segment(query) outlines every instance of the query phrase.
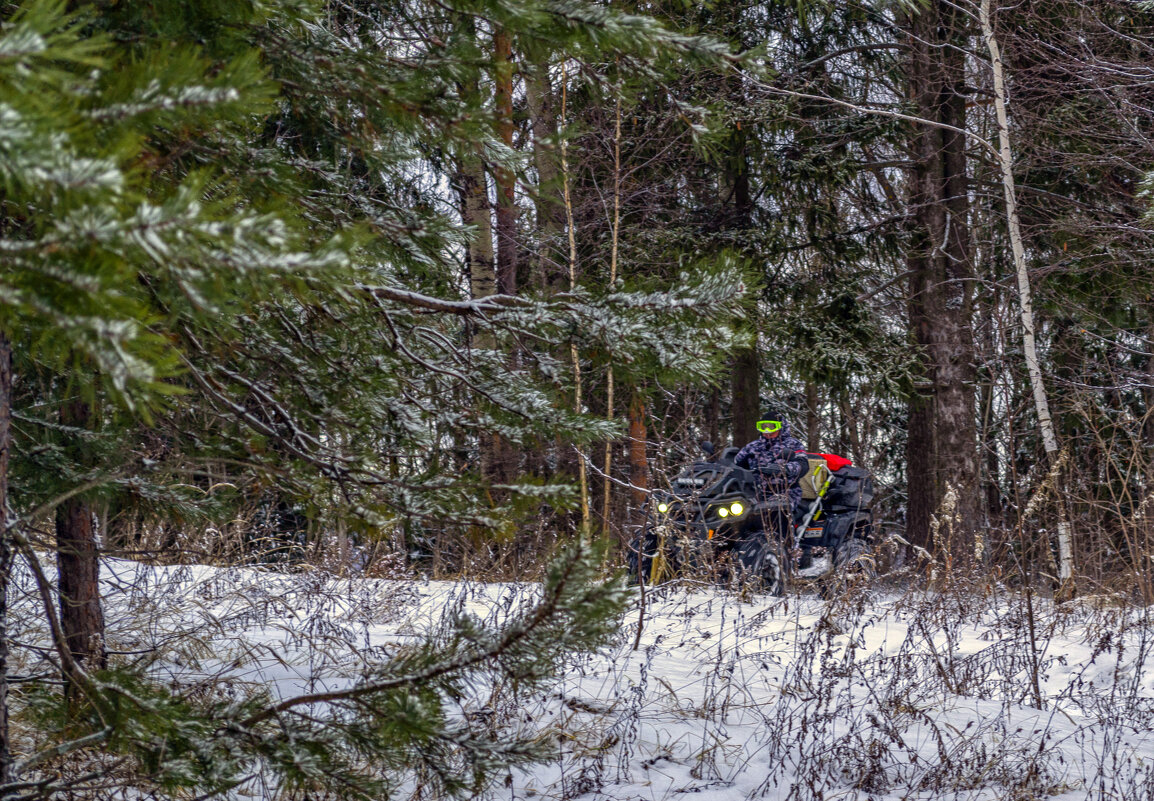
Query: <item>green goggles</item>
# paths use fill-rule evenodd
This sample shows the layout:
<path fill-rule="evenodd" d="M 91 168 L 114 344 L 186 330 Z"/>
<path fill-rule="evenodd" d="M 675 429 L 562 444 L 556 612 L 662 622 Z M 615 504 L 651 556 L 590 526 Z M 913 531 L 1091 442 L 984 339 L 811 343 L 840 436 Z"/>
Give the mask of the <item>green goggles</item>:
<path fill-rule="evenodd" d="M 781 421 L 771 420 L 764 420 L 756 422 L 756 430 L 762 433 L 773 433 L 781 430 L 783 424 Z"/>

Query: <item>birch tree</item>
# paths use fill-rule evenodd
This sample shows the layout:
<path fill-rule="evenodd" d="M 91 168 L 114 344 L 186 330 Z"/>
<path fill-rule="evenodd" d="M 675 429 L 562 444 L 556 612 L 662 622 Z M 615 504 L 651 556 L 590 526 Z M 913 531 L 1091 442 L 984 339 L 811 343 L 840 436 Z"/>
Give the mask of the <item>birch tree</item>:
<path fill-rule="evenodd" d="M 1064 592 L 1073 591 L 1070 583 L 1073 577 L 1073 547 L 1071 527 L 1065 512 L 1059 447 L 1050 412 L 1047 394 L 1037 352 L 1032 294 L 1018 212 L 1009 124 L 1004 67 L 991 15 L 991 0 L 980 0 L 980 20 L 983 37 L 990 57 L 998 138 L 998 161 L 1001 175 L 1007 226 L 1017 281 L 1023 347 L 1039 429 L 1053 475 L 1045 482 L 1053 487 L 1059 518 L 1057 537 L 1059 560 L 1059 578 Z"/>

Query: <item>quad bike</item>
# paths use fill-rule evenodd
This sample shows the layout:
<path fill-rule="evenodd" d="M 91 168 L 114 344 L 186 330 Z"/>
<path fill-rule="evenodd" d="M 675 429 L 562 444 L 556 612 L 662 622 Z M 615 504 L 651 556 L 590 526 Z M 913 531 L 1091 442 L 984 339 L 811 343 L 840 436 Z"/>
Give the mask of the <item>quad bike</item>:
<path fill-rule="evenodd" d="M 806 453 L 811 468 L 800 479 L 804 500 L 792 514 L 787 496 L 760 493 L 758 475 L 733 463 L 739 449 L 730 446 L 710 461 L 693 462 L 673 479 L 670 489 L 653 492 L 649 499 L 645 526 L 631 544 L 627 559 L 631 578 L 652 585 L 692 571 L 711 570 L 718 579 L 736 579 L 773 594 L 781 594 L 793 573 L 826 579 L 825 589 L 839 593 L 852 577 L 873 574 L 871 553 L 873 481 L 867 472 L 838 457 Z M 824 550 L 829 556 L 824 576 L 813 576 L 813 553 Z M 714 455 L 713 447 L 704 442 L 706 453 Z"/>

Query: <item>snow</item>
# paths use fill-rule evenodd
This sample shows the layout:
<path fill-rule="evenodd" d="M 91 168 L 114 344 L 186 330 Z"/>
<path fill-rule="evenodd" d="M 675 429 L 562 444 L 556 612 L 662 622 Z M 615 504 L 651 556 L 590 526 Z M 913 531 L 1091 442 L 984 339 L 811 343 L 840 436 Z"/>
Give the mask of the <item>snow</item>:
<path fill-rule="evenodd" d="M 625 615 L 618 638 L 604 653 L 576 658 L 549 692 L 511 704 L 491 687 L 475 687 L 476 696 L 462 701 L 462 714 L 496 708 L 511 728 L 556 736 L 557 760 L 513 776 L 494 796 L 518 799 L 702 799 L 857 799 L 1154 798 L 1154 633 L 1149 612 L 1098 598 L 1064 606 L 1001 589 L 985 597 L 879 589 L 826 603 L 808 589 L 778 599 L 695 585 L 669 585 L 647 592 L 643 618 L 638 604 Z M 179 682 L 203 679 L 267 686 L 280 696 L 348 686 L 365 667 L 436 625 L 448 608 L 462 606 L 485 619 L 500 620 L 540 591 L 534 584 L 492 584 L 340 578 L 318 571 L 290 574 L 245 568 L 155 567 L 110 560 L 104 570 L 111 647 L 129 652 L 164 644 L 172 656 L 157 667 Z"/>

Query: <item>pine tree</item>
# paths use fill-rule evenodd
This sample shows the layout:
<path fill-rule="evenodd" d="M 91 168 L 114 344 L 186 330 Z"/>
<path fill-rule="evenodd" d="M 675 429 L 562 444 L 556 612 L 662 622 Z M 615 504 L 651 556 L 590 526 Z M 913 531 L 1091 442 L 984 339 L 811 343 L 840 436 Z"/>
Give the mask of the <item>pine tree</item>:
<path fill-rule="evenodd" d="M 459 89 L 484 77 L 475 27 L 492 18 L 515 40 L 537 42 L 545 58 L 594 55 L 616 47 L 643 62 L 658 52 L 721 53 L 706 41 L 670 33 L 651 20 L 578 4 L 433 4 L 364 13 L 338 4 L 321 11 L 301 3 L 195 9 L 177 2 L 66 10 L 63 3 L 37 0 L 4 14 L 0 38 L 0 177 L 3 181 L 0 345 L 11 343 L 13 371 L 0 371 L 0 454 L 0 496 L 10 500 L 5 537 L 38 577 L 69 692 L 55 719 L 56 693 L 34 694 L 42 722 L 60 726 L 37 753 L 0 763 L 10 780 L 93 746 L 127 755 L 156 786 L 225 789 L 251 770 L 267 770 L 287 787 L 317 787 L 344 776 L 353 787 L 390 787 L 414 765 L 443 769 L 445 791 L 475 792 L 503 766 L 536 757 L 534 748 L 453 725 L 442 700 L 475 670 L 498 668 L 529 688 L 546 679 L 566 652 L 604 643 L 623 597 L 615 583 L 592 584 L 591 556 L 575 554 L 559 563 L 546 583 L 545 604 L 497 632 L 460 617 L 416 653 L 380 667 L 380 675 L 349 696 L 313 700 L 332 714 L 319 726 L 291 713 L 303 701 L 251 698 L 238 707 L 194 700 L 104 663 L 92 503 L 106 503 L 128 512 L 210 518 L 230 506 L 206 490 L 224 483 L 236 488 L 234 502 L 299 506 L 317 527 L 335 521 L 377 538 L 402 527 L 505 527 L 513 510 L 489 502 L 483 475 L 454 463 L 453 444 L 472 450 L 492 435 L 514 443 L 553 437 L 584 444 L 613 435 L 613 425 L 568 405 L 571 375 L 555 354 L 569 348 L 691 375 L 709 374 L 735 337 L 712 320 L 731 316 L 742 289 L 739 275 L 724 268 L 668 286 L 586 288 L 542 295 L 468 297 L 455 256 L 472 233 L 446 212 L 433 175 L 459 153 L 500 152 L 491 98 Z M 36 526 L 54 515 L 64 574 L 82 578 L 77 588 L 61 580 L 58 614 L 38 559 Z M 426 48 L 400 57 L 384 33 L 419 20 Z M 532 503 L 565 501 L 569 488 L 522 481 L 506 491 Z M 77 623 L 66 620 L 83 599 L 87 611 Z"/>

